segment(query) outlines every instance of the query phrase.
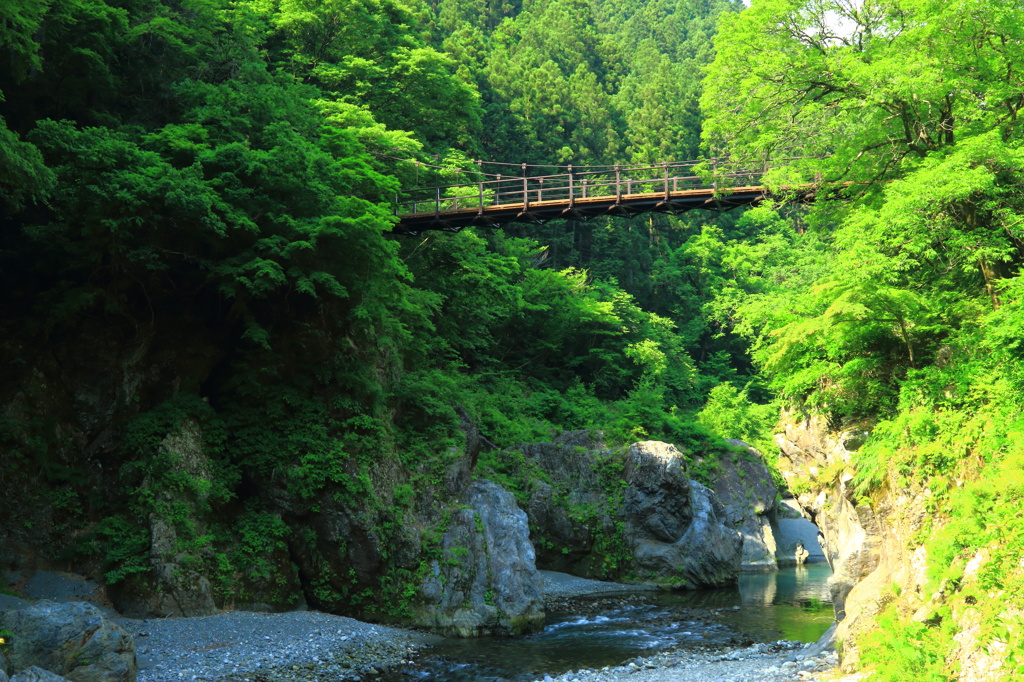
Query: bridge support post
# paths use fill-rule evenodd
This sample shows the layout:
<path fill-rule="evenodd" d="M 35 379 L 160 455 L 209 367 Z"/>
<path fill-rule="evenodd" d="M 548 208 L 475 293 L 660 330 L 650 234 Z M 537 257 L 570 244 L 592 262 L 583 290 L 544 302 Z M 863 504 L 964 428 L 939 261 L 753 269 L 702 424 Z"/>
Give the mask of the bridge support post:
<path fill-rule="evenodd" d="M 668 163 L 663 161 L 664 183 L 664 199 L 667 203 L 670 199 L 669 184 Z"/>
<path fill-rule="evenodd" d="M 478 166 L 478 173 L 479 177 L 478 192 L 479 200 L 478 211 L 478 215 L 483 215 L 484 205 L 484 194 L 483 185 L 482 160 L 478 159 L 476 162 Z"/>
<path fill-rule="evenodd" d="M 441 196 L 441 192 L 440 187 L 435 188 L 436 192 L 435 215 L 435 217 L 439 217 L 440 210 Z"/>
<path fill-rule="evenodd" d="M 527 177 L 527 163 L 522 163 L 521 167 L 522 171 L 523 201 L 523 213 L 527 212 L 529 209 L 528 184 Z"/>
<path fill-rule="evenodd" d="M 619 164 L 615 164 L 616 188 L 616 205 L 618 206 L 621 202 L 622 193 L 621 190 L 621 169 Z"/>
<path fill-rule="evenodd" d="M 568 167 L 568 179 L 569 203 L 569 207 L 572 208 L 574 207 L 573 175 L 571 163 Z"/>

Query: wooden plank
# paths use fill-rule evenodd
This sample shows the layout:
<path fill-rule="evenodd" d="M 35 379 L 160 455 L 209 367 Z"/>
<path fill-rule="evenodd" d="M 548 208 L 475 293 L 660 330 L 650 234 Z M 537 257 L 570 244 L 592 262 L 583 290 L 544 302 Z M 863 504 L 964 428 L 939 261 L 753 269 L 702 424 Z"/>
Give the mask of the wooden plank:
<path fill-rule="evenodd" d="M 615 195 L 604 195 L 596 197 L 576 197 L 570 202 L 565 199 L 519 202 L 503 204 L 492 204 L 483 208 L 483 213 L 488 213 L 530 209 L 583 207 L 588 206 L 596 206 L 608 203 L 620 203 L 624 204 L 655 200 L 666 201 L 664 192 L 646 192 L 642 193 Z M 398 218 L 420 218 L 430 216 L 453 216 L 479 214 L 480 208 L 475 206 L 469 208 L 399 214 Z M 682 190 L 669 193 L 667 200 L 706 197 L 710 199 L 715 198 L 716 192 L 708 187 L 694 190 Z M 765 191 L 761 186 L 730 187 L 729 193 L 722 194 L 718 197 L 726 201 L 730 194 L 742 194 Z"/>

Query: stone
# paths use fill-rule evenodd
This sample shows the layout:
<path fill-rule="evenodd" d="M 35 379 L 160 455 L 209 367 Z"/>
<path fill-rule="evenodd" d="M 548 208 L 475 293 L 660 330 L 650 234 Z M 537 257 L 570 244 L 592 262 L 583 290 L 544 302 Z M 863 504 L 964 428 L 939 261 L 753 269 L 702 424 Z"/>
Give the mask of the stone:
<path fill-rule="evenodd" d="M 777 543 L 770 519 L 775 514 L 777 491 L 776 486 L 760 452 L 741 440 L 728 439 L 724 442 L 739 450 L 731 456 L 722 457 L 711 488 L 726 509 L 726 523 L 740 533 L 743 539 L 741 566 L 743 570 L 776 570 L 778 566 L 776 558 Z"/>
<path fill-rule="evenodd" d="M 826 558 L 819 540 L 820 533 L 818 527 L 803 516 L 799 501 L 792 499 L 784 499 L 776 506 L 776 514 L 772 521 L 772 527 L 777 546 L 776 551 L 776 559 L 779 566 L 797 565 L 797 547 L 801 545 L 807 553 L 804 563 L 825 562 Z"/>
<path fill-rule="evenodd" d="M 137 574 L 109 589 L 111 598 L 118 611 L 130 617 L 190 617 L 211 615 L 218 612 L 211 583 L 204 573 L 204 567 L 212 562 L 212 551 L 207 549 L 208 555 L 186 553 L 181 548 L 174 523 L 155 513 L 149 515 L 150 545 L 149 559 L 152 570 L 146 575 Z M 190 418 L 182 420 L 162 441 L 160 447 L 172 457 L 176 471 L 194 481 L 211 481 L 213 477 L 211 464 L 205 453 L 201 428 L 196 420 Z M 205 532 L 206 524 L 199 510 L 209 493 L 205 486 L 197 486 L 192 490 L 176 490 L 163 487 L 151 492 L 169 505 L 177 505 L 189 510 L 190 520 L 199 535 Z M 155 485 L 147 478 L 142 487 Z"/>
<path fill-rule="evenodd" d="M 451 511 L 447 527 L 440 540 L 442 558 L 433 562 L 431 572 L 420 587 L 423 604 L 413 622 L 447 636 L 468 637 L 487 635 L 518 635 L 542 629 L 544 621 L 542 579 L 536 568 L 534 548 L 530 541 L 527 516 L 516 504 L 514 496 L 489 480 L 480 479 L 470 484 L 463 495 L 464 505 Z"/>
<path fill-rule="evenodd" d="M 0 594 L 0 613 L 4 612 L 4 611 L 17 610 L 30 606 L 32 602 L 16 597 L 4 594 Z"/>
<path fill-rule="evenodd" d="M 742 537 L 727 525 L 727 510 L 710 489 L 686 476 L 684 456 L 671 444 L 648 441 L 633 444 L 628 451 L 624 474 L 627 484 L 623 509 L 626 540 L 633 547 L 637 576 L 690 588 L 720 586 L 736 583 L 742 556 Z"/>
<path fill-rule="evenodd" d="M 94 605 L 83 602 L 60 603 L 43 601 L 21 610 L 4 612 L 0 617 L 0 625 L 13 633 L 8 651 L 13 669 L 20 670 L 36 665 L 64 676 L 73 682 L 134 682 L 138 671 L 133 640 L 121 627 L 105 619 L 101 611 Z"/>
<path fill-rule="evenodd" d="M 794 551 L 794 559 L 797 565 L 803 565 L 811 554 L 805 547 L 802 541 L 798 540 L 796 543 Z"/>
<path fill-rule="evenodd" d="M 172 523 L 152 513 L 149 518 L 150 532 L 150 555 L 151 573 L 144 577 L 133 576 L 111 588 L 110 593 L 116 608 L 126 616 L 138 618 L 159 617 L 190 617 L 211 615 L 218 612 L 210 580 L 193 566 L 202 564 L 191 559 L 191 555 L 179 551 L 177 533 Z"/>
<path fill-rule="evenodd" d="M 35 666 L 31 666 L 10 678 L 10 682 L 68 682 L 68 679 L 44 669 Z"/>
<path fill-rule="evenodd" d="M 821 416 L 791 415 L 784 420 L 786 433 L 775 436 L 786 457 L 780 461 L 784 476 L 790 477 L 809 470 L 811 465 L 839 472 L 832 481 L 811 481 L 811 490 L 798 496 L 803 514 L 815 523 L 821 531 L 821 545 L 833 570 L 829 585 L 837 620 L 834 641 L 841 643 L 842 671 L 851 673 L 859 667 L 860 653 L 856 644 L 863 633 L 875 627 L 877 615 L 900 593 L 907 595 L 920 594 L 927 582 L 925 552 L 918 546 L 921 529 L 933 520 L 930 513 L 930 492 L 922 482 L 901 481 L 899 486 L 887 488 L 886 493 L 868 500 L 858 496 L 853 486 L 852 452 L 861 446 L 869 434 L 861 428 L 837 428 Z M 961 645 L 958 650 L 949 652 L 950 659 L 958 661 L 965 671 L 970 668 L 964 653 L 970 646 Z M 976 679 L 972 670 L 966 677 Z"/>
<path fill-rule="evenodd" d="M 807 649 L 806 657 L 811 657 L 820 656 L 824 654 L 830 654 L 835 651 L 836 645 L 836 636 L 837 622 L 833 622 L 830 626 L 812 646 Z M 831 662 L 830 658 L 824 662 Z"/>
<path fill-rule="evenodd" d="M 619 510 L 612 507 L 599 475 L 599 460 L 611 456 L 604 448 L 600 431 L 579 430 L 562 433 L 551 442 L 522 445 L 517 448 L 526 462 L 544 472 L 548 482 L 534 479 L 525 507 L 537 553 L 537 565 L 546 569 L 571 573 L 582 577 L 607 578 L 605 557 L 594 551 L 598 537 L 613 537 L 617 532 L 614 516 Z M 579 515 L 578 510 L 588 510 L 588 515 Z"/>

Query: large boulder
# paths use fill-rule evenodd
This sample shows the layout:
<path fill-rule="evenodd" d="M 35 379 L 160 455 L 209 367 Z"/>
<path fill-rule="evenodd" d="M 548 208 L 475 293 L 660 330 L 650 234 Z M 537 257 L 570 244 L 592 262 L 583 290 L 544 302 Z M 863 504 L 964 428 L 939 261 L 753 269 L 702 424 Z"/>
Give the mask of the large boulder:
<path fill-rule="evenodd" d="M 148 518 L 150 541 L 149 561 L 152 570 L 144 575 L 137 574 L 110 589 L 111 597 L 118 611 L 132 617 L 205 616 L 218 612 L 211 583 L 206 576 L 206 566 L 213 563 L 213 550 L 207 546 L 197 551 L 187 550 L 189 538 L 179 538 L 179 530 L 183 527 L 197 537 L 205 534 L 207 524 L 203 512 L 209 488 L 199 485 L 190 490 L 171 489 L 147 478 L 142 487 L 151 489 L 151 494 L 162 502 L 162 507 L 188 510 L 188 523 L 182 524 L 152 512 Z M 184 419 L 159 445 L 170 457 L 176 472 L 196 483 L 213 481 L 212 465 L 204 450 L 203 436 L 199 423 L 192 419 Z"/>
<path fill-rule="evenodd" d="M 9 682 L 68 682 L 67 678 L 61 676 L 36 666 L 32 666 L 11 677 Z M 0 678 L 0 682 L 7 682 L 7 676 L 3 674 Z"/>
<path fill-rule="evenodd" d="M 616 455 L 603 449 L 600 431 L 566 431 L 550 443 L 537 443 L 520 446 L 517 450 L 521 452 L 528 467 L 538 469 L 547 480 L 534 477 L 524 508 L 528 516 L 537 554 L 537 563 L 546 569 L 567 572 L 584 577 L 603 578 L 618 577 L 609 573 L 611 558 L 599 548 L 600 541 L 615 537 L 617 533 L 615 518 L 619 511 L 617 503 L 610 499 L 606 488 L 612 487 L 611 482 L 602 480 L 601 465 Z"/>
<path fill-rule="evenodd" d="M 742 537 L 727 525 L 726 509 L 710 489 L 687 477 L 684 456 L 672 445 L 651 440 L 630 445 L 625 465 L 624 477 L 627 484 L 623 508 L 626 541 L 633 549 L 637 576 L 690 589 L 735 584 L 739 572 L 742 553 Z"/>
<path fill-rule="evenodd" d="M 745 570 L 774 570 L 778 568 L 776 557 L 777 543 L 771 524 L 771 519 L 776 507 L 777 489 L 759 451 L 740 440 L 730 439 L 725 442 L 738 449 L 733 456 L 720 458 L 712 488 L 726 510 L 725 522 L 741 534 L 743 541 L 741 567 Z"/>
<path fill-rule="evenodd" d="M 489 480 L 479 479 L 469 485 L 463 496 L 464 504 L 452 511 L 439 543 L 440 557 L 432 562 L 430 572 L 419 590 L 423 603 L 415 622 L 447 636 L 518 635 L 541 629 L 544 621 L 541 577 L 536 570 L 534 549 L 530 541 L 526 514 L 517 506 L 514 496 Z"/>
<path fill-rule="evenodd" d="M 61 603 L 42 601 L 23 609 L 3 612 L 0 616 L 0 626 L 14 633 L 8 651 L 13 670 L 20 671 L 36 666 L 65 677 L 73 682 L 134 682 L 138 671 L 133 640 L 120 626 L 106 620 L 99 609 L 94 605 L 82 602 Z"/>

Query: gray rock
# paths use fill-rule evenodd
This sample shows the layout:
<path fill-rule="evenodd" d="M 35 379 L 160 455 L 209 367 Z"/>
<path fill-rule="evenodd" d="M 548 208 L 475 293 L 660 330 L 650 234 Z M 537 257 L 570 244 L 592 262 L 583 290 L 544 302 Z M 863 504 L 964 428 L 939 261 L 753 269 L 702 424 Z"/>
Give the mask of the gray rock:
<path fill-rule="evenodd" d="M 0 668 L 0 682 L 9 682 L 9 680 L 8 673 L 2 668 Z"/>
<path fill-rule="evenodd" d="M 777 514 L 773 521 L 772 526 L 777 545 L 776 558 L 780 566 L 797 564 L 797 547 L 801 545 L 807 553 L 805 563 L 825 562 L 826 558 L 819 542 L 819 527 L 802 516 L 799 503 L 794 499 L 786 499 L 777 505 Z"/>
<path fill-rule="evenodd" d="M 314 577 L 316 584 L 311 590 L 308 584 L 305 595 L 310 607 L 323 611 L 355 613 L 359 607 L 373 606 L 365 602 L 355 603 L 359 594 L 382 594 L 381 578 L 396 567 L 414 573 L 423 559 L 421 552 L 423 531 L 432 521 L 428 514 L 436 509 L 415 509 L 400 523 L 389 510 L 395 505 L 386 495 L 404 481 L 394 462 L 382 461 L 369 470 L 373 495 L 355 497 L 343 491 L 341 484 L 326 488 L 318 495 L 315 506 L 296 497 L 289 504 L 294 511 L 283 516 L 287 525 L 304 532 L 293 532 L 288 539 L 289 549 L 278 557 L 282 569 L 275 574 L 292 575 L 296 583 L 298 574 Z M 291 572 L 290 561 L 295 563 L 299 573 Z M 352 466 L 350 475 L 354 478 L 360 473 Z M 435 488 L 434 492 L 443 501 L 445 495 Z"/>
<path fill-rule="evenodd" d="M 4 652 L 0 650 L 0 682 L 4 682 L 7 675 L 13 672 L 13 669 L 8 658 Z"/>
<path fill-rule="evenodd" d="M 10 682 L 68 682 L 67 678 L 61 676 L 36 666 L 31 666 L 10 678 Z M 1 679 L 6 679 L 6 675 Z"/>
<path fill-rule="evenodd" d="M 628 485 L 625 495 L 624 513 L 631 536 L 648 538 L 665 543 L 675 542 L 686 532 L 692 519 L 689 479 L 685 469 L 685 458 L 673 445 L 654 441 L 645 441 L 630 446 L 624 474 Z"/>
<path fill-rule="evenodd" d="M 833 622 L 826 632 L 818 640 L 805 650 L 804 657 L 817 657 L 835 651 L 836 647 L 836 631 L 838 622 Z"/>
<path fill-rule="evenodd" d="M 130 636 L 119 626 L 106 620 L 98 608 L 85 602 L 60 603 L 42 601 L 24 609 L 6 612 L 0 615 L 0 625 L 14 633 L 9 649 L 11 663 L 16 671 L 36 665 L 65 676 L 73 682 L 135 682 L 137 671 L 134 645 Z"/>
<path fill-rule="evenodd" d="M 725 443 L 744 450 L 720 461 L 712 488 L 726 510 L 726 522 L 740 533 L 743 539 L 742 568 L 748 570 L 774 570 L 778 567 L 776 559 L 777 544 L 770 520 L 775 510 L 777 489 L 759 451 L 740 440 L 728 439 Z"/>
<path fill-rule="evenodd" d="M 207 616 L 218 612 L 210 580 L 197 569 L 202 566 L 202 562 L 179 550 L 177 533 L 172 523 L 152 513 L 149 518 L 150 530 L 150 563 L 153 571 L 144 577 L 134 576 L 110 589 L 111 597 L 118 611 L 132 617 Z"/>
<path fill-rule="evenodd" d="M 24 608 L 32 604 L 30 601 L 9 595 L 0 594 L 0 612 L 11 610 L 16 610 Z"/>
<path fill-rule="evenodd" d="M 148 519 L 150 534 L 150 573 L 143 576 L 137 575 L 110 590 L 117 611 L 133 617 L 206 616 L 218 612 L 211 583 L 204 573 L 204 566 L 212 560 L 212 553 L 207 548 L 208 556 L 183 552 L 173 521 L 152 513 Z M 160 447 L 170 455 L 177 472 L 195 481 L 212 481 L 212 466 L 204 450 L 202 430 L 198 422 L 189 418 L 183 420 L 163 440 Z M 169 504 L 176 504 L 189 510 L 190 521 L 200 535 L 206 531 L 206 521 L 198 510 L 209 494 L 207 488 L 198 485 L 193 491 L 174 490 L 163 487 L 153 490 L 153 494 Z M 144 488 L 154 484 L 147 479 Z"/>
<path fill-rule="evenodd" d="M 440 540 L 442 558 L 433 562 L 432 572 L 421 586 L 420 593 L 424 603 L 414 622 L 447 636 L 518 635 L 542 628 L 544 619 L 541 578 L 536 569 L 534 549 L 530 541 L 526 514 L 517 507 L 513 496 L 491 481 L 481 479 L 470 484 L 464 495 L 465 506 L 452 511 L 446 530 Z"/>
<path fill-rule="evenodd" d="M 648 440 L 629 447 L 624 476 L 628 484 L 624 501 L 625 537 L 634 549 L 637 572 L 640 577 L 671 583 L 690 588 L 718 586 L 736 583 L 742 554 L 742 537 L 726 524 L 728 512 L 710 489 L 687 478 L 684 457 L 673 445 Z"/>
<path fill-rule="evenodd" d="M 597 537 L 607 537 L 617 533 L 613 516 L 619 510 L 611 506 L 599 476 L 599 458 L 611 456 L 603 448 L 601 432 L 581 430 L 561 433 L 553 442 L 524 445 L 518 448 L 529 463 L 543 471 L 549 482 L 534 480 L 529 499 L 525 506 L 537 551 L 537 564 L 547 569 L 567 572 L 587 577 L 608 578 L 604 558 L 594 553 Z"/>

